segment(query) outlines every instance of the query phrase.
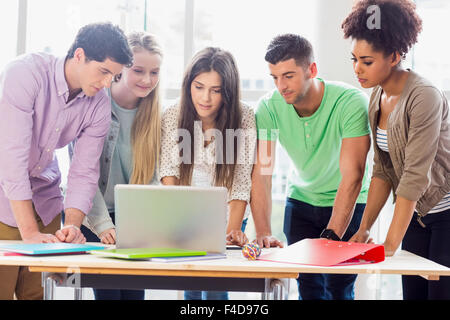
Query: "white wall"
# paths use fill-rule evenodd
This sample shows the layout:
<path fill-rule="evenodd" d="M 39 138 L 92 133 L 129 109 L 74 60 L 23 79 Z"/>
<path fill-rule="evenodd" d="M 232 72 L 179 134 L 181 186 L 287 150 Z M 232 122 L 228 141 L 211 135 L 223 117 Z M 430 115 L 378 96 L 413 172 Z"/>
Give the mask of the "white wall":
<path fill-rule="evenodd" d="M 341 25 L 346 16 L 350 13 L 352 6 L 353 0 L 316 0 L 317 4 L 316 16 L 317 18 L 316 41 L 315 50 L 317 65 L 318 63 L 319 76 L 329 80 L 337 80 L 346 82 L 355 86 L 359 87 L 359 83 L 357 82 L 353 72 L 351 58 L 350 40 L 345 40 L 342 33 Z"/>

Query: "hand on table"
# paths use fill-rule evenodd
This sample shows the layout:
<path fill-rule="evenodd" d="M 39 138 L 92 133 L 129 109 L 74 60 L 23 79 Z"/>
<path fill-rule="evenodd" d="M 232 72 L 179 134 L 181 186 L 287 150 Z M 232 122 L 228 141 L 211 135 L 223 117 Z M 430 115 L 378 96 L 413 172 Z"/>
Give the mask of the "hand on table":
<path fill-rule="evenodd" d="M 367 243 L 370 244 L 374 243 L 372 238 L 368 238 L 370 234 L 368 230 L 359 230 L 350 238 L 349 242 L 363 243 Z"/>
<path fill-rule="evenodd" d="M 74 225 L 66 225 L 55 233 L 55 236 L 62 242 L 71 243 L 84 244 L 86 241 L 86 239 L 78 227 Z"/>
<path fill-rule="evenodd" d="M 386 257 L 390 257 L 394 255 L 398 248 L 400 244 L 396 245 L 389 243 L 391 242 L 385 241 L 383 244 L 385 251 L 385 255 Z"/>
<path fill-rule="evenodd" d="M 22 239 L 25 243 L 30 243 L 28 244 L 35 243 L 56 243 L 60 242 L 58 238 L 55 235 L 42 233 L 38 232 L 35 232 L 34 234 L 28 235 L 23 236 Z"/>
<path fill-rule="evenodd" d="M 264 248 L 277 247 L 283 248 L 284 247 L 283 243 L 273 236 L 271 235 L 260 235 L 262 236 L 257 236 L 255 240 L 252 242 L 258 244 L 260 248 Z"/>
<path fill-rule="evenodd" d="M 231 230 L 226 236 L 227 245 L 236 245 L 241 247 L 248 243 L 248 239 L 244 232 L 243 232 L 240 230 Z"/>
<path fill-rule="evenodd" d="M 372 238 L 369 238 L 369 231 L 362 230 L 358 230 L 357 233 L 354 234 L 348 242 L 365 243 L 371 244 L 374 243 Z M 395 245 L 391 244 L 387 241 L 386 240 L 383 244 L 385 252 L 385 257 L 389 257 L 394 255 L 399 245 Z"/>
<path fill-rule="evenodd" d="M 111 228 L 102 232 L 99 236 L 101 243 L 106 244 L 115 244 L 116 242 L 116 233 L 115 228 Z"/>

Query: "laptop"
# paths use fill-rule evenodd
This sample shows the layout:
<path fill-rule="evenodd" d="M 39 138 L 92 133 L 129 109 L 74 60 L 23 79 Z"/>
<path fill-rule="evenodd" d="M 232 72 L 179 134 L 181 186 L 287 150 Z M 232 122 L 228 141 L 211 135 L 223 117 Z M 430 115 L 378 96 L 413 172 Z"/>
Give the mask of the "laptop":
<path fill-rule="evenodd" d="M 115 185 L 116 248 L 175 248 L 206 251 L 210 253 L 225 253 L 226 247 L 227 191 L 225 187 L 210 187 L 206 188 L 186 186 L 169 186 L 135 185 Z"/>

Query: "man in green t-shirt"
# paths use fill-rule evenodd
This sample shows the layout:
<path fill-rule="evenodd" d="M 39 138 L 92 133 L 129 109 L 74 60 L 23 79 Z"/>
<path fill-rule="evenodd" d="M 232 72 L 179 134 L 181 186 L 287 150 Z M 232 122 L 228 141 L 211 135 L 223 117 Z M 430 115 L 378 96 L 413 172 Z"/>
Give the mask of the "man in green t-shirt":
<path fill-rule="evenodd" d="M 324 238 L 347 241 L 358 229 L 367 198 L 368 184 L 366 157 L 370 147 L 368 112 L 368 99 L 366 95 L 352 86 L 339 82 L 325 81 L 316 77 L 317 69 L 311 44 L 302 36 L 287 34 L 275 37 L 268 47 L 265 58 L 277 88 L 260 99 L 256 113 L 256 119 L 258 131 L 258 154 L 252 177 L 251 207 L 256 229 L 257 242 L 261 247 L 282 246 L 281 242 L 272 236 L 270 223 L 271 205 L 271 187 L 276 141 L 279 140 L 289 156 L 292 163 L 292 169 L 288 178 L 287 197 L 285 210 L 284 231 L 289 244 L 308 238 Z M 299 274 L 299 297 L 305 299 L 354 299 L 353 287 L 357 275 Z"/>

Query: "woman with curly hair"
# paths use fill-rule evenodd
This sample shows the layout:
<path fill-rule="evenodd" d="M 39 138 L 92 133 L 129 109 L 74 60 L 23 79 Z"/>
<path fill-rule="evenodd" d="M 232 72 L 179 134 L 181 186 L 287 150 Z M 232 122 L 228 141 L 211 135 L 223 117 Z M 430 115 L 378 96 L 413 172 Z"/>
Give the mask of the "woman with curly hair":
<path fill-rule="evenodd" d="M 393 217 L 384 243 L 386 255 L 393 255 L 402 242 L 402 249 L 450 267 L 450 252 L 447 245 L 450 241 L 450 148 L 449 109 L 447 101 L 441 92 L 426 79 L 413 71 L 402 67 L 402 61 L 408 51 L 417 41 L 417 37 L 422 28 L 422 22 L 415 10 L 415 4 L 408 0 L 363 0 L 356 3 L 351 12 L 342 25 L 345 38 L 352 38 L 352 57 L 354 70 L 362 87 L 367 88 L 374 88 L 371 95 L 369 109 L 369 118 L 372 129 L 374 145 L 374 165 L 367 203 L 358 232 L 352 237 L 351 241 L 362 242 L 370 242 L 369 233 L 392 189 L 396 201 Z M 429 281 L 413 276 L 403 276 L 403 299 L 450 299 L 450 277 L 442 277 L 440 281 Z"/>

